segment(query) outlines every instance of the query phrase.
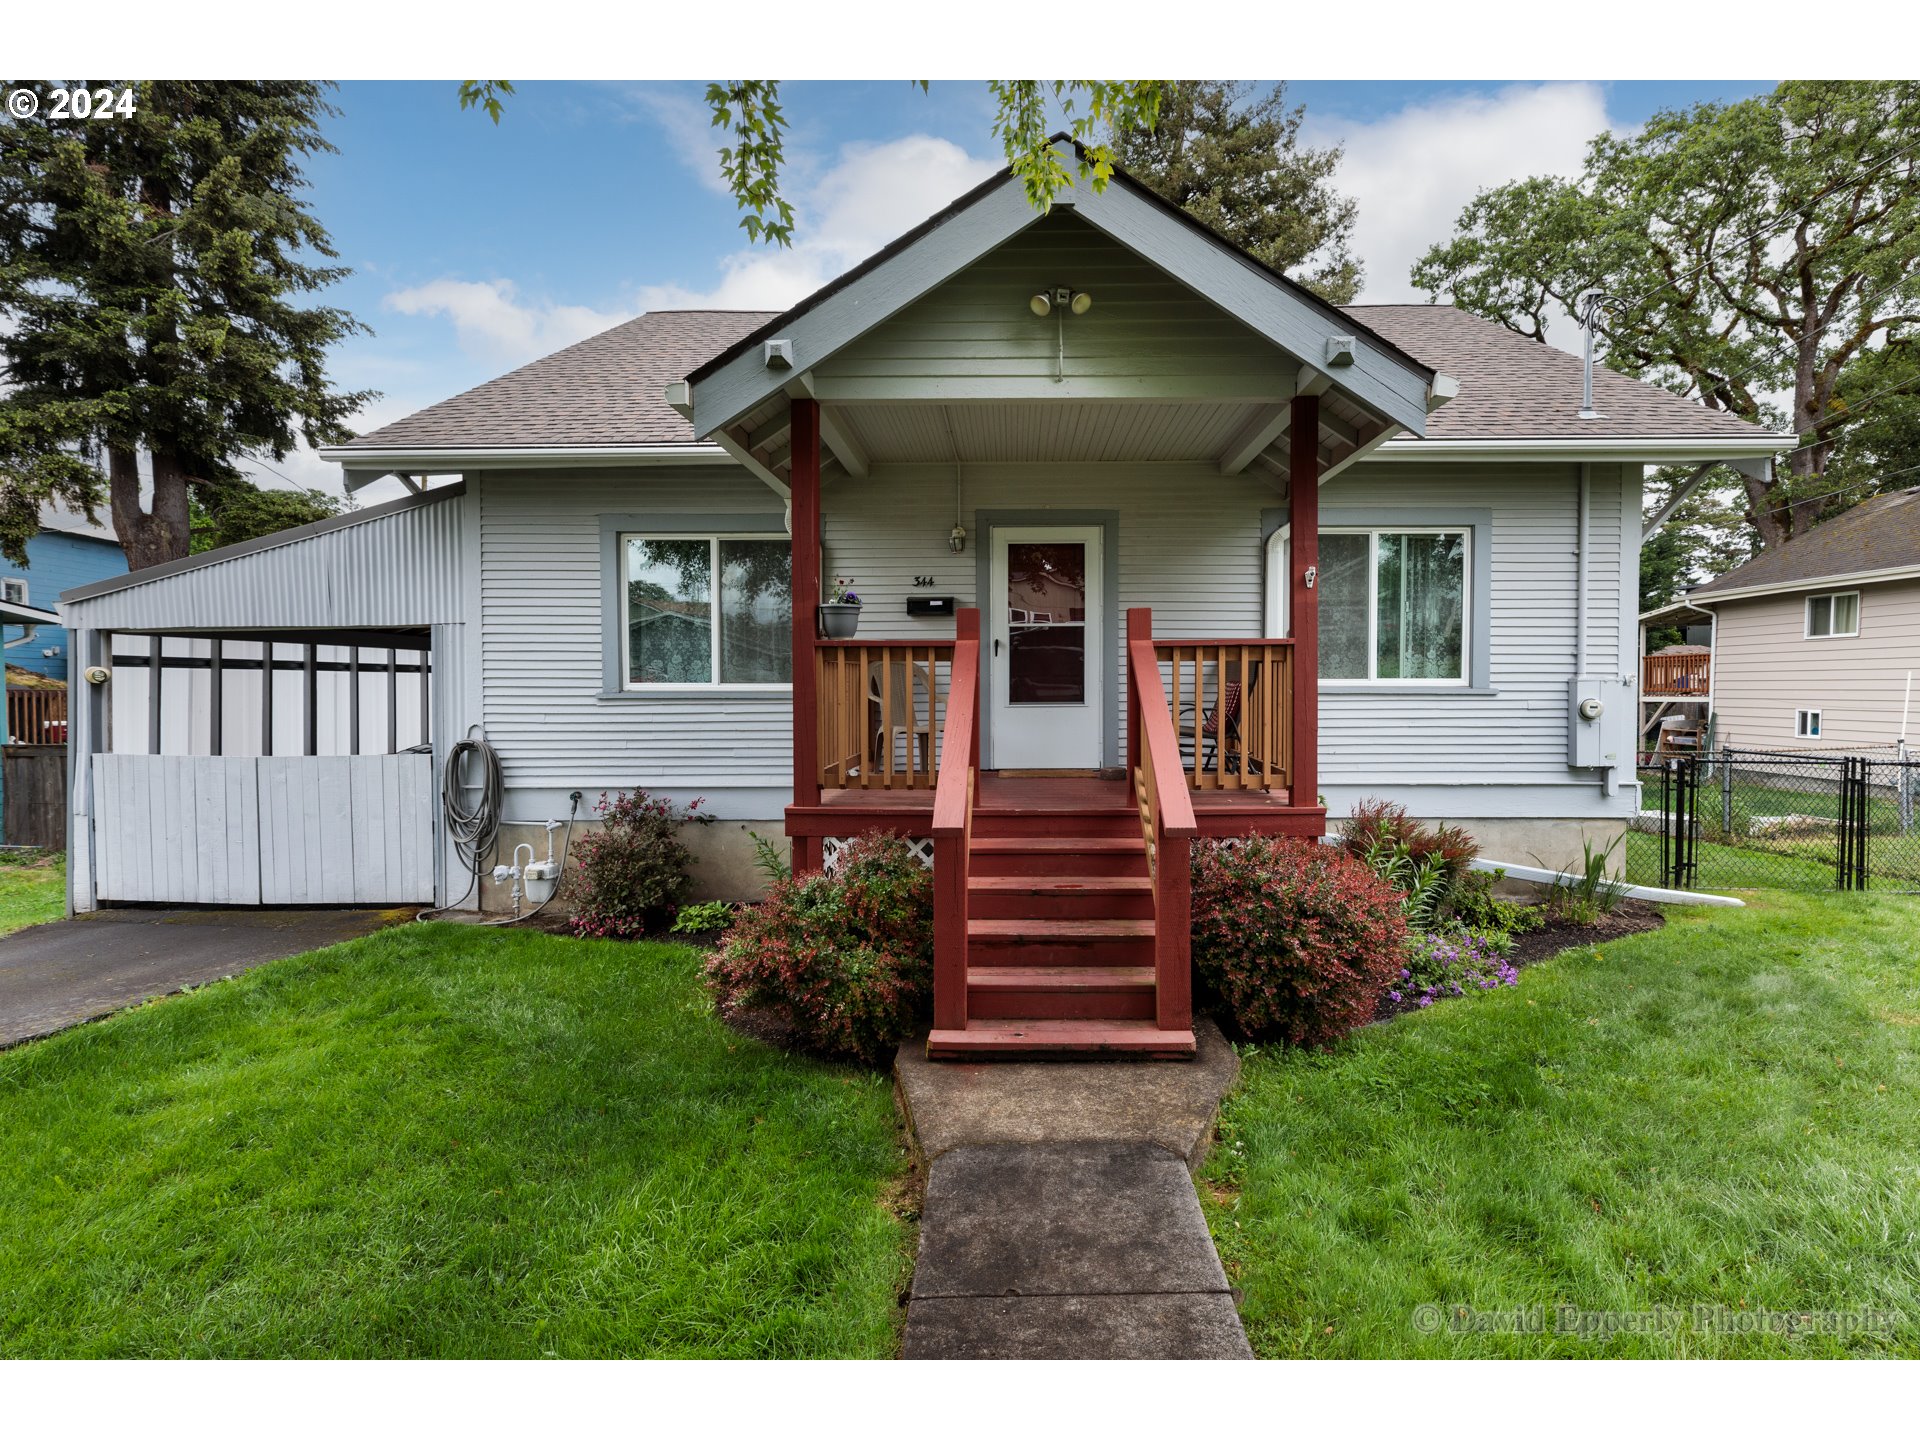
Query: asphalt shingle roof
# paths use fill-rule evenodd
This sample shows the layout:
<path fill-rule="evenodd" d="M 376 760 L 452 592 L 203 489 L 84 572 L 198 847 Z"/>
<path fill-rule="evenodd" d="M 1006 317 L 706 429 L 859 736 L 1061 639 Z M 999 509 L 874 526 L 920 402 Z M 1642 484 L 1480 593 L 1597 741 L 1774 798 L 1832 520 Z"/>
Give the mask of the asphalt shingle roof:
<path fill-rule="evenodd" d="M 1687 593 L 1688 600 L 1757 587 L 1817 582 L 1832 577 L 1920 565 L 1920 486 L 1876 497 L 1808 530 L 1782 545 Z"/>
<path fill-rule="evenodd" d="M 1460 381 L 1460 394 L 1429 418 L 1428 440 L 1539 439 L 1726 439 L 1745 442 L 1763 437 L 1764 431 L 1723 411 L 1716 411 L 1662 389 L 1596 366 L 1595 405 L 1603 419 L 1581 420 L 1583 364 L 1580 358 L 1448 305 L 1406 304 L 1345 307 L 1350 314 L 1431 367 Z"/>
<path fill-rule="evenodd" d="M 356 439 L 347 451 L 551 446 L 608 447 L 691 443 L 692 427 L 665 403 L 663 389 L 777 316 L 777 311 L 654 311 Z M 1604 369 L 1596 371 L 1596 403 L 1604 419 L 1580 421 L 1581 360 L 1448 305 L 1348 306 L 1353 318 L 1422 363 L 1459 380 L 1460 394 L 1431 417 L 1427 437 L 1434 440 L 1619 439 L 1756 439 L 1764 432 L 1734 417 Z"/>
<path fill-rule="evenodd" d="M 588 448 L 692 443 L 692 426 L 665 403 L 665 386 L 773 316 L 774 312 L 692 310 L 650 312 L 355 439 L 345 449 L 364 450 L 569 446 Z"/>

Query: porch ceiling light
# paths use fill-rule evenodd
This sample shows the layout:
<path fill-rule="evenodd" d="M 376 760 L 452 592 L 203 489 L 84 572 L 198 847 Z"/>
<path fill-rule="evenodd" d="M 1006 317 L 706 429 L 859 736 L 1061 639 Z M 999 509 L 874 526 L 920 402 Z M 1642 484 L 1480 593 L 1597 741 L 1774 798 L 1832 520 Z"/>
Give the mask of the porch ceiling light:
<path fill-rule="evenodd" d="M 1051 312 L 1052 306 L 1051 301 L 1045 293 L 1035 293 L 1029 301 L 1029 308 L 1036 316 L 1045 317 Z"/>

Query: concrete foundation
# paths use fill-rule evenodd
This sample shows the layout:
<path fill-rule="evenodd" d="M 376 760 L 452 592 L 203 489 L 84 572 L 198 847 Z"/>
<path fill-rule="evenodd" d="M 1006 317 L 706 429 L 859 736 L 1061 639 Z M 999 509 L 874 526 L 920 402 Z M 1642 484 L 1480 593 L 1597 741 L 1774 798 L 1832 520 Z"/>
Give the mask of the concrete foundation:
<path fill-rule="evenodd" d="M 790 853 L 790 844 L 783 832 L 784 820 L 778 818 L 761 821 L 719 821 L 681 826 L 680 835 L 693 857 L 691 899 L 741 901 L 762 898 L 765 889 L 764 878 L 756 866 L 752 831 L 772 841 L 784 860 Z M 515 845 L 523 843 L 533 846 L 536 860 L 546 857 L 546 831 L 542 824 L 502 824 L 498 849 L 498 863 L 509 863 Z M 499 884 L 484 876 L 481 883 L 481 909 L 491 912 L 506 912 L 510 907 L 511 880 Z M 575 823 L 574 841 L 599 826 L 596 821 Z M 558 857 L 567 831 L 555 831 L 555 853 Z M 564 901 L 557 899 L 548 908 L 548 914 L 564 909 Z M 456 891 L 464 882 L 464 876 L 455 885 Z"/>

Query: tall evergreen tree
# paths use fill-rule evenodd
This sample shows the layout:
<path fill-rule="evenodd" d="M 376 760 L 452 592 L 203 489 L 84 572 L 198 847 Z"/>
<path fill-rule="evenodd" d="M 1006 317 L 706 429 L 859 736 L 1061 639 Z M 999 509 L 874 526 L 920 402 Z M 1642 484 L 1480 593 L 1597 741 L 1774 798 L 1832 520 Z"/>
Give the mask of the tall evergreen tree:
<path fill-rule="evenodd" d="M 1274 269 L 1285 271 L 1336 305 L 1350 303 L 1359 292 L 1363 268 L 1348 250 L 1357 204 L 1334 189 L 1333 178 L 1343 153 L 1339 147 L 1303 148 L 1298 137 L 1305 107 L 1286 108 L 1284 82 L 1257 96 L 1248 82 L 1163 81 L 1157 117 L 1150 128 L 1114 128 L 1112 149 L 1119 165 L 1162 196 Z"/>
<path fill-rule="evenodd" d="M 184 556 L 191 546 L 190 488 L 239 484 L 239 460 L 251 450 L 283 457 L 302 439 L 316 445 L 347 439 L 346 419 L 372 395 L 336 392 L 326 378 L 326 349 L 362 326 L 341 309 L 300 301 L 342 277 L 327 233 L 303 203 L 302 159 L 332 149 L 317 127 L 333 111 L 319 85 L 302 82 L 141 82 L 134 115 L 55 121 L 47 113 L 0 123 L 0 343 L 6 386 L 0 394 L 0 549 L 18 562 L 37 527 L 39 501 L 53 496 L 89 513 L 105 496 L 130 567 L 136 569 Z M 140 456 L 151 471 L 151 497 L 143 506 Z"/>

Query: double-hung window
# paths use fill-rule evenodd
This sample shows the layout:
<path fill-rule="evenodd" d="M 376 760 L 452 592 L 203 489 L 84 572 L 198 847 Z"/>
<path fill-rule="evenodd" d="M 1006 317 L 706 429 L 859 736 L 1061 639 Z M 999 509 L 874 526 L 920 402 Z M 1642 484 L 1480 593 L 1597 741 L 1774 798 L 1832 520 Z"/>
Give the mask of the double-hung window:
<path fill-rule="evenodd" d="M 1328 682 L 1463 685 L 1469 680 L 1467 605 L 1470 593 L 1471 531 L 1465 528 L 1339 528 L 1321 531 L 1318 565 L 1320 676 Z"/>
<path fill-rule="evenodd" d="M 1857 636 L 1859 632 L 1860 597 L 1857 591 L 1810 595 L 1807 600 L 1805 633 L 1808 638 L 1835 638 Z"/>
<path fill-rule="evenodd" d="M 757 535 L 625 535 L 620 536 L 621 587 L 626 609 L 623 685 L 629 690 L 692 686 L 785 689 L 791 684 L 792 609 L 789 541 L 784 537 Z"/>

